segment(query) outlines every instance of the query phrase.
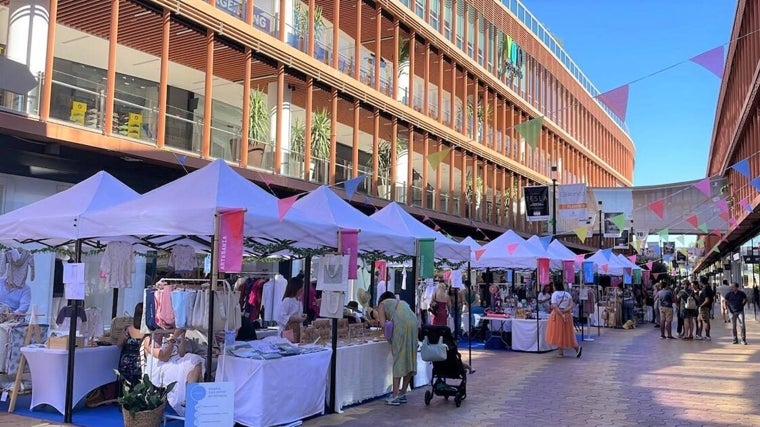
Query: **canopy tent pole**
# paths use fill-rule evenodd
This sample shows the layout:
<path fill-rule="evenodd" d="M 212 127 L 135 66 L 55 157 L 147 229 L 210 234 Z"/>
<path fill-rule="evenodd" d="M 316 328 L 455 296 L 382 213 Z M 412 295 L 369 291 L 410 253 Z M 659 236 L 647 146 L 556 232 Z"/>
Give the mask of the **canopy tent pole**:
<path fill-rule="evenodd" d="M 118 304 L 119 292 L 119 288 L 114 288 L 113 290 L 112 305 L 112 318 L 113 318 L 117 317 L 118 313 Z"/>
<path fill-rule="evenodd" d="M 374 302 L 380 297 L 377 294 L 377 284 L 375 280 L 375 262 L 371 260 L 370 273 L 370 281 L 369 286 L 370 300 L 369 304 L 371 308 L 375 306 Z M 387 288 L 387 278 L 386 280 L 386 290 Z"/>
<path fill-rule="evenodd" d="M 217 211 L 214 216 L 214 234 L 211 239 L 212 244 L 211 267 L 211 284 L 209 293 L 208 308 L 208 320 L 207 343 L 206 371 L 204 377 L 204 382 L 211 382 L 212 358 L 213 352 L 214 330 L 214 315 L 215 293 L 217 286 L 218 274 L 219 241 L 218 237 L 220 228 L 220 213 Z"/>
<path fill-rule="evenodd" d="M 472 307 L 471 303 L 473 298 L 472 292 L 471 271 L 471 263 L 472 262 L 468 261 L 467 274 L 468 274 L 467 278 L 465 282 L 467 289 L 468 318 L 468 363 L 471 369 L 472 367 L 472 331 L 473 327 L 471 323 L 474 317 L 472 313 Z"/>
<path fill-rule="evenodd" d="M 69 301 L 71 309 L 70 316 L 70 320 L 69 335 L 67 345 L 68 354 L 67 355 L 67 368 L 64 413 L 64 423 L 72 423 L 73 395 L 76 339 L 77 321 L 77 314 L 79 306 L 79 301 L 75 299 Z M 75 243 L 75 263 L 81 263 L 82 251 L 82 239 L 77 239 Z"/>
<path fill-rule="evenodd" d="M 312 255 L 307 255 L 304 259 L 304 265 L 303 270 L 304 276 L 304 295 L 302 304 L 304 313 L 309 313 L 312 308 L 308 305 L 311 300 L 311 273 Z"/>

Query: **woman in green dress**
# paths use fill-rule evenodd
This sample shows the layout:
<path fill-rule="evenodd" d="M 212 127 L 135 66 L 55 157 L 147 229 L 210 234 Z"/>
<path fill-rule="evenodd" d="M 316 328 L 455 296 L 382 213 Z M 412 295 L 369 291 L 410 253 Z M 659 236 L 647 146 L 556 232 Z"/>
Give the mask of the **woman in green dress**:
<path fill-rule="evenodd" d="M 398 300 L 392 292 L 388 291 L 380 295 L 377 313 L 381 325 L 385 324 L 386 319 L 392 320 L 394 324 L 392 337 L 390 341 L 393 360 L 393 395 L 386 400 L 386 404 L 396 406 L 407 402 L 406 393 L 412 378 L 416 374 L 417 366 L 418 324 L 417 317 L 406 302 Z"/>

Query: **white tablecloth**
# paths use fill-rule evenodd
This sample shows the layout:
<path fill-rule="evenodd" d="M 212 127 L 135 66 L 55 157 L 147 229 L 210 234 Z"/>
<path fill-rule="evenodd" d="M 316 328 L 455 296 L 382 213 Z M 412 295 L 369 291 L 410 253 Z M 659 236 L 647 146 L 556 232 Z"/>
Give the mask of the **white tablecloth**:
<path fill-rule="evenodd" d="M 331 354 L 331 349 L 325 351 L 270 360 L 260 360 L 240 358 L 224 355 L 220 357 L 217 367 L 216 381 L 230 381 L 234 383 L 234 420 L 247 426 L 262 427 L 291 423 L 316 414 L 324 413 L 326 383 Z"/>
<path fill-rule="evenodd" d="M 381 341 L 352 346 L 338 347 L 336 357 L 336 409 L 339 413 L 343 406 L 357 403 L 386 394 L 392 391 L 392 357 L 389 342 Z M 417 374 L 414 378 L 414 385 L 418 387 L 430 384 L 432 375 L 432 364 L 421 360 L 419 352 L 417 354 Z M 329 389 L 326 396 L 329 400 Z"/>
<path fill-rule="evenodd" d="M 548 320 L 522 319 L 512 319 L 512 350 L 531 352 L 541 352 L 553 350 L 555 347 L 548 344 L 545 339 Z M 537 338 L 537 326 L 540 330 Z"/>
<path fill-rule="evenodd" d="M 32 397 L 30 409 L 41 404 L 49 404 L 62 414 L 64 413 L 67 364 L 68 351 L 63 349 L 51 349 L 35 347 L 24 347 L 20 349 L 28 363 L 32 378 Z M 100 386 L 117 380 L 114 369 L 118 367 L 120 349 L 115 346 L 96 347 L 80 348 L 75 351 L 73 399 L 74 405 L 91 391 Z"/>

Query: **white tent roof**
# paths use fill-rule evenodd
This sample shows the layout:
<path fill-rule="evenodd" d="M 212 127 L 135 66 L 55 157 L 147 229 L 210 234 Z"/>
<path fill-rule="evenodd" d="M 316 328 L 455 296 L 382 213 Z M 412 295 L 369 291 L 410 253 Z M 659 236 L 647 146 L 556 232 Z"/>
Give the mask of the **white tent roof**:
<path fill-rule="evenodd" d="M 641 267 L 632 262 L 629 258 L 621 254 L 617 254 L 617 256 L 622 264 L 627 267 L 638 270 L 641 270 Z"/>
<path fill-rule="evenodd" d="M 451 261 L 466 261 L 470 259 L 470 249 L 467 245 L 458 243 L 453 240 L 430 228 L 415 218 L 401 207 L 398 203 L 392 202 L 380 210 L 369 216 L 373 219 L 389 228 L 397 231 L 403 234 L 412 236 L 416 238 L 435 238 L 435 257 L 438 259 L 445 259 Z"/>
<path fill-rule="evenodd" d="M 375 250 L 391 254 L 416 255 L 415 237 L 405 232 L 395 231 L 362 213 L 347 202 L 326 186 L 321 186 L 294 202 L 293 209 L 307 214 L 312 218 L 327 223 L 339 228 L 350 229 L 359 229 L 359 250 L 371 251 Z"/>
<path fill-rule="evenodd" d="M 83 224 L 91 236 L 107 236 L 129 234 L 142 236 L 153 235 L 186 235 L 209 236 L 214 234 L 215 211 L 221 208 L 246 208 L 244 231 L 246 236 L 267 239 L 294 240 L 296 246 L 308 247 L 335 246 L 337 229 L 334 225 L 323 222 L 313 216 L 291 209 L 280 222 L 277 198 L 237 173 L 222 160 L 217 160 L 202 168 L 153 190 L 134 200 L 83 217 Z"/>
<path fill-rule="evenodd" d="M 507 230 L 506 232 L 490 242 L 481 247 L 485 250 L 478 260 L 473 261 L 473 267 L 482 268 L 488 267 L 497 268 L 522 269 L 537 269 L 537 258 L 545 256 L 544 254 L 536 250 L 534 246 L 529 244 L 521 237 L 511 230 Z"/>
<path fill-rule="evenodd" d="M 476 240 L 469 236 L 467 236 L 459 243 L 469 246 L 472 251 L 476 250 L 481 248 L 481 246 Z"/>
<path fill-rule="evenodd" d="M 597 267 L 599 274 L 605 275 L 622 276 L 625 268 L 629 267 L 628 265 L 624 265 L 618 257 L 610 251 L 612 249 L 603 249 L 598 251 L 584 261 L 592 261 Z M 607 271 L 604 271 L 603 265 L 607 265 Z"/>
<path fill-rule="evenodd" d="M 551 245 L 558 240 L 550 241 L 545 248 L 541 238 L 536 235 L 532 235 L 527 241 L 528 244 L 532 245 L 535 249 L 543 254 L 542 256 L 550 259 L 550 268 L 554 270 L 562 269 L 563 265 L 562 264 L 564 260 L 576 260 L 574 255 L 571 251 L 569 256 L 565 251 L 563 251 L 556 245 Z M 544 238 L 551 238 L 551 236 L 547 236 Z M 560 246 L 564 247 L 560 242 Z"/>
<path fill-rule="evenodd" d="M 101 171 L 89 178 L 63 191 L 0 216 L 0 240 L 10 240 L 45 239 L 46 243 L 52 245 L 64 243 L 72 240 L 88 237 L 83 231 L 80 219 L 82 215 L 138 198 L 139 194 L 106 172 Z"/>

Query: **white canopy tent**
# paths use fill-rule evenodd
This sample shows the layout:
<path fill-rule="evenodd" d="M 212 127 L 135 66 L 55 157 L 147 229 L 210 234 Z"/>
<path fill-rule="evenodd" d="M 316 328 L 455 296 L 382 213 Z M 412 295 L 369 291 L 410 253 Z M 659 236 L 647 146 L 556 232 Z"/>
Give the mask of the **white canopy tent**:
<path fill-rule="evenodd" d="M 139 194 L 106 172 L 101 171 L 89 178 L 63 191 L 0 216 L 0 241 L 37 241 L 51 246 L 55 246 L 86 237 L 93 237 L 82 232 L 81 217 L 86 214 L 137 199 Z"/>
<path fill-rule="evenodd" d="M 621 260 L 614 254 L 612 254 L 610 249 L 603 249 L 598 251 L 584 261 L 590 261 L 594 263 L 599 274 L 603 275 L 618 276 L 622 276 L 624 273 L 624 268 L 627 268 L 631 266 L 623 264 Z"/>
<path fill-rule="evenodd" d="M 641 267 L 632 262 L 629 258 L 621 254 L 617 254 L 618 259 L 620 260 L 621 264 L 634 270 L 641 270 Z"/>
<path fill-rule="evenodd" d="M 469 246 L 472 252 L 482 247 L 476 240 L 469 236 L 467 236 L 459 243 Z"/>
<path fill-rule="evenodd" d="M 533 245 L 529 244 L 512 230 L 508 230 L 501 235 L 487 244 L 483 245 L 481 249 L 485 249 L 479 259 L 472 262 L 472 267 L 477 268 L 484 268 L 489 267 L 494 268 L 517 269 L 537 269 L 537 259 L 545 255 L 538 251 Z"/>
<path fill-rule="evenodd" d="M 527 244 L 532 245 L 537 251 L 542 252 L 542 257 L 550 259 L 550 268 L 553 270 L 560 270 L 563 266 L 563 261 L 568 260 L 575 260 L 575 256 L 571 252 L 569 256 L 556 245 L 552 245 L 556 240 L 551 242 L 545 246 L 540 237 L 535 235 L 526 240 Z"/>
<path fill-rule="evenodd" d="M 330 224 L 336 228 L 360 230 L 359 237 L 359 249 L 366 251 L 379 251 L 394 255 L 416 255 L 415 238 L 411 235 L 393 230 L 364 214 L 339 196 L 327 186 L 321 186 L 294 202 L 293 209 L 308 215 L 315 220 L 321 221 Z M 338 235 L 334 233 L 332 245 L 334 246 Z"/>
<path fill-rule="evenodd" d="M 389 228 L 404 234 L 418 238 L 435 238 L 435 258 L 445 260 L 458 262 L 470 260 L 470 248 L 465 244 L 460 244 L 425 225 L 403 209 L 398 203 L 392 202 L 380 210 L 369 216 L 373 219 Z"/>
<path fill-rule="evenodd" d="M 335 246 L 337 227 L 298 210 L 290 209 L 280 222 L 277 198 L 237 173 L 222 160 L 217 160 L 204 167 L 147 193 L 134 200 L 83 216 L 81 224 L 89 236 L 111 236 L 131 234 L 140 236 L 163 235 L 175 236 L 179 235 L 210 236 L 214 234 L 215 212 L 222 208 L 246 208 L 244 230 L 245 236 L 274 240 L 293 240 L 295 246 L 310 247 Z"/>

